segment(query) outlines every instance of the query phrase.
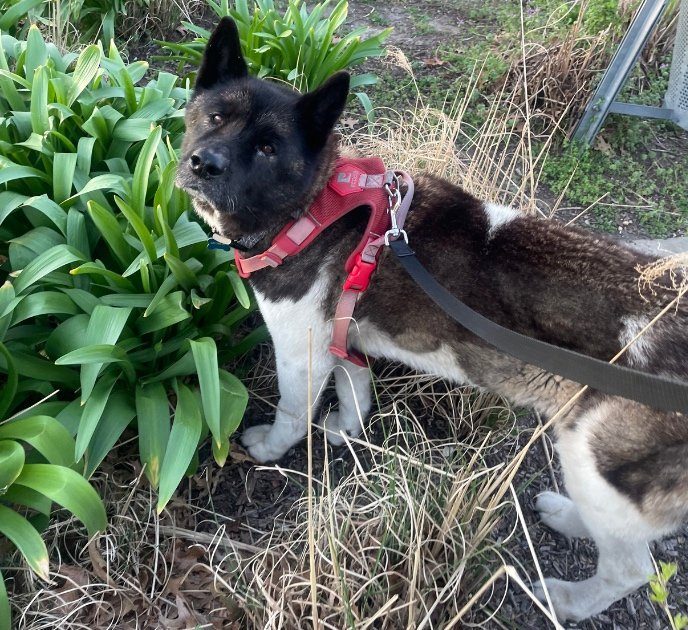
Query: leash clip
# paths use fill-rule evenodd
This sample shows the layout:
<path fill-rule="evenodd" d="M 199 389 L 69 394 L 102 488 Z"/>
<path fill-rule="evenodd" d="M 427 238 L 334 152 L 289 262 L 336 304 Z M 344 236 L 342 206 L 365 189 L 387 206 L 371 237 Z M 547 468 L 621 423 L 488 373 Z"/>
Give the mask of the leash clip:
<path fill-rule="evenodd" d="M 391 183 L 385 183 L 384 187 L 388 196 L 388 211 L 390 215 L 391 223 L 391 229 L 387 230 L 384 236 L 384 243 L 388 247 L 390 240 L 395 240 L 402 236 L 407 244 L 408 242 L 407 232 L 399 227 L 397 220 L 397 213 L 402 201 L 400 189 L 400 184 L 398 175 L 394 173 Z"/>

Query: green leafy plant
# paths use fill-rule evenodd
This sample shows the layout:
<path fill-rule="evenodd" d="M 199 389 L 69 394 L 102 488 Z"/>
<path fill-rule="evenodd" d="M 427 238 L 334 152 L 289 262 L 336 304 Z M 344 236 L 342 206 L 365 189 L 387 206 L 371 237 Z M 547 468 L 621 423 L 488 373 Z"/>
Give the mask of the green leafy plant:
<path fill-rule="evenodd" d="M 244 54 L 250 71 L 259 77 L 269 77 L 288 82 L 301 91 L 313 90 L 335 72 L 355 66 L 370 58 L 380 57 L 384 52 L 383 45 L 393 29 L 388 28 L 373 36 L 364 39 L 365 28 L 358 28 L 344 35 L 336 35 L 348 16 L 348 1 L 340 0 L 327 15 L 331 0 L 325 0 L 315 5 L 311 12 L 302 0 L 290 0 L 283 15 L 279 13 L 273 0 L 256 0 L 252 12 L 247 0 L 220 1 L 208 0 L 208 5 L 219 18 L 230 16 L 237 22 Z M 183 21 L 184 26 L 195 35 L 194 41 L 181 43 L 159 42 L 173 53 L 172 58 L 180 62 L 180 67 L 187 63 L 199 65 L 210 33 L 207 29 Z M 351 88 L 355 90 L 378 82 L 375 75 L 366 73 L 352 77 Z M 368 112 L 371 108 L 370 101 L 364 92 L 355 92 Z"/>
<path fill-rule="evenodd" d="M 105 529 L 106 523 L 105 509 L 97 493 L 76 469 L 74 458 L 74 441 L 61 423 L 48 415 L 25 415 L 0 424 L 0 542 L 4 536 L 19 552 L 33 572 L 43 579 L 49 579 L 48 551 L 40 533 L 47 525 L 54 503 L 69 511 L 84 524 L 90 537 Z M 0 575 L 0 628 L 10 628 L 10 607 L 1 572 Z M 13 388 L 10 382 L 3 391 L 3 396 Z"/>
<path fill-rule="evenodd" d="M 66 0 L 59 2 L 44 0 L 0 0 L 0 30 L 20 38 L 25 37 L 32 23 L 41 23 L 50 30 L 55 43 L 60 42 L 70 44 L 81 42 L 88 43 L 99 39 L 106 45 L 115 38 L 115 27 L 127 13 L 128 9 L 147 4 L 146 0 Z"/>
<path fill-rule="evenodd" d="M 667 615 L 670 625 L 673 630 L 683 630 L 688 628 L 688 616 L 682 613 L 674 613 L 669 609 L 668 604 L 669 590 L 668 586 L 670 581 L 677 573 L 677 564 L 660 561 L 659 572 L 651 577 L 650 584 L 650 599 L 660 605 Z"/>
<path fill-rule="evenodd" d="M 216 461 L 223 465 L 229 450 L 229 438 L 242 418 L 248 393 L 236 377 L 217 367 L 266 337 L 261 327 L 234 345 L 230 341 L 255 306 L 225 252 L 208 250 L 205 230 L 188 216 L 188 197 L 174 187 L 177 153 L 183 130 L 183 107 L 189 93 L 172 74 L 162 72 L 145 86 L 137 86 L 148 68 L 144 61 L 126 65 L 113 45 L 106 56 L 96 44 L 77 54 L 61 55 L 32 27 L 25 42 L 4 36 L 0 52 L 1 118 L 0 134 L 0 242 L 0 251 L 9 280 L 2 288 L 6 306 L 0 313 L 0 327 L 20 380 L 18 404 L 30 395 L 79 391 L 60 419 L 75 439 L 74 458 L 85 460 L 85 474 L 90 476 L 128 426 L 137 425 L 141 458 L 152 486 L 160 489 L 158 507 L 161 511 L 185 473 L 193 468 L 199 442 L 210 432 Z M 10 362 L 0 354 L 0 373 L 10 374 Z"/>

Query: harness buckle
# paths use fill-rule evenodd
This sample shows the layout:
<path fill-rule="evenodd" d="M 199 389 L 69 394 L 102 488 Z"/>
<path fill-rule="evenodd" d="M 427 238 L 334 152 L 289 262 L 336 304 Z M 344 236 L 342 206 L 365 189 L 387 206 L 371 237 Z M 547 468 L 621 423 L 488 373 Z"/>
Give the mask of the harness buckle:
<path fill-rule="evenodd" d="M 266 251 L 260 258 L 263 260 L 267 261 L 270 266 L 275 267 L 279 266 L 283 263 L 283 259 L 275 253 L 270 251 Z"/>
<path fill-rule="evenodd" d="M 377 266 L 377 261 L 373 262 L 367 262 L 362 259 L 360 252 L 356 258 L 355 262 L 351 271 L 345 281 L 343 289 L 346 291 L 351 290 L 362 292 L 366 290 L 370 283 L 371 277 Z"/>

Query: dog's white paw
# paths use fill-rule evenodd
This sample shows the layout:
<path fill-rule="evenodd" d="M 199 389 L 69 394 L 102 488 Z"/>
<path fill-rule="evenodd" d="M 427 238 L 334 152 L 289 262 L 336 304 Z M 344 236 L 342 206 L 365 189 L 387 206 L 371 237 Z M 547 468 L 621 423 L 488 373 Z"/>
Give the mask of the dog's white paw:
<path fill-rule="evenodd" d="M 341 446 L 346 442 L 342 432 L 351 437 L 356 437 L 361 433 L 362 428 L 357 418 L 355 422 L 343 422 L 342 417 L 339 412 L 329 412 L 324 420 L 324 426 L 327 440 L 333 446 Z"/>
<path fill-rule="evenodd" d="M 547 589 L 558 621 L 562 622 L 567 620 L 578 621 L 585 619 L 599 612 L 595 607 L 591 608 L 586 600 L 585 593 L 581 592 L 587 585 L 583 582 L 573 582 L 561 580 L 554 578 L 545 578 Z M 536 597 L 548 608 L 543 583 L 539 581 L 534 584 L 533 591 Z"/>
<path fill-rule="evenodd" d="M 257 461 L 262 463 L 276 460 L 282 457 L 288 448 L 285 449 L 282 445 L 273 444 L 270 439 L 274 424 L 262 424 L 244 430 L 241 440 L 243 444 L 247 449 L 251 456 Z"/>
<path fill-rule="evenodd" d="M 537 496 L 535 502 L 535 509 L 538 513 L 541 521 L 545 525 L 569 538 L 584 537 L 588 536 L 587 529 L 581 520 L 576 507 L 572 500 L 565 496 L 551 491 L 546 491 Z"/>

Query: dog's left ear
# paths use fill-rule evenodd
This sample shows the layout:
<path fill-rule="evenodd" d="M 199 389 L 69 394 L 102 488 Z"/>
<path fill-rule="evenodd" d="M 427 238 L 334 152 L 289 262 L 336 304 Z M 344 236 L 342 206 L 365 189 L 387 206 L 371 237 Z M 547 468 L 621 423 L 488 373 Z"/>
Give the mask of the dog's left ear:
<path fill-rule="evenodd" d="M 317 150 L 324 146 L 334 126 L 344 109 L 349 92 L 350 77 L 348 73 L 342 71 L 333 75 L 317 89 L 304 95 L 298 102 L 298 109 L 301 125 L 310 147 Z"/>
<path fill-rule="evenodd" d="M 197 75 L 195 89 L 200 90 L 209 89 L 219 83 L 230 80 L 243 78 L 248 75 L 248 69 L 242 54 L 238 29 L 234 20 L 229 17 L 224 17 L 212 33 L 206 47 L 202 63 Z"/>

